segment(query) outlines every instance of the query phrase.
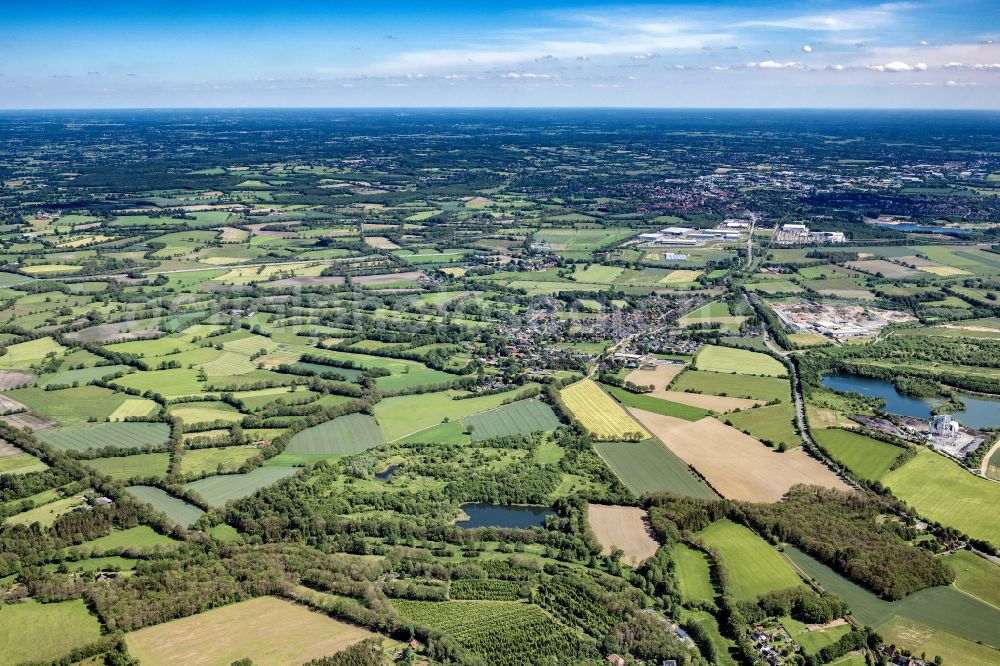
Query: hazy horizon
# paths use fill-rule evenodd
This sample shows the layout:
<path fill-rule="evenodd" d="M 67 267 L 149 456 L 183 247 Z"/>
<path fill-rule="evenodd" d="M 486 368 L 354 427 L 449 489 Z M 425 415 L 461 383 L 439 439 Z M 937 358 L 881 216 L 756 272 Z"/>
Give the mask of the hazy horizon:
<path fill-rule="evenodd" d="M 989 0 L 870 2 L 709 1 L 615 2 L 592 0 L 515 0 L 503 3 L 437 1 L 419 4 L 391 1 L 375 4 L 347 0 L 334 4 L 311 0 L 277 5 L 255 1 L 202 3 L 105 0 L 86 4 L 58 1 L 8 6 L 0 30 L 0 109 L 283 108 L 492 108 L 981 109 L 1000 109 L 1000 14 Z"/>

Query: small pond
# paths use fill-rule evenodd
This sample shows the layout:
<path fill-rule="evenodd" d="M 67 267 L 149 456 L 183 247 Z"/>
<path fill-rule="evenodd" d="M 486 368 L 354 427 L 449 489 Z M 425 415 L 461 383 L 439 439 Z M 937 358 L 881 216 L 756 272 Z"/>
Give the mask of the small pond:
<path fill-rule="evenodd" d="M 464 528 L 494 527 L 517 528 L 543 527 L 546 516 L 556 515 L 550 508 L 543 506 L 523 506 L 499 505 L 484 503 L 471 503 L 462 505 L 461 509 L 469 516 L 469 520 L 460 520 L 455 524 Z"/>
<path fill-rule="evenodd" d="M 388 468 L 381 472 L 376 474 L 376 478 L 383 481 L 387 481 L 400 467 L 400 465 L 392 465 L 388 467 Z"/>

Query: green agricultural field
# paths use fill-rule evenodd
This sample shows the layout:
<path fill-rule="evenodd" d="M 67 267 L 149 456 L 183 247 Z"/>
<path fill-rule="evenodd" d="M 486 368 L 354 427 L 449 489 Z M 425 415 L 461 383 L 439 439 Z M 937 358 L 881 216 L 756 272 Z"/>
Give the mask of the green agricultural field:
<path fill-rule="evenodd" d="M 705 345 L 695 358 L 695 366 L 697 370 L 722 373 L 733 373 L 774 377 L 787 377 L 787 370 L 781 362 L 766 354 L 741 349 L 711 345 Z"/>
<path fill-rule="evenodd" d="M 56 385 L 69 386 L 75 384 L 84 385 L 96 379 L 100 379 L 121 372 L 130 372 L 132 367 L 124 365 L 107 365 L 66 371 L 40 376 L 38 380 L 37 385 L 43 388 L 50 385 Z"/>
<path fill-rule="evenodd" d="M 116 480 L 126 480 L 136 477 L 160 477 L 166 475 L 169 467 L 170 457 L 168 453 L 152 453 L 127 456 L 101 458 L 87 460 L 84 464 L 100 473 L 111 477 Z"/>
<path fill-rule="evenodd" d="M 155 401 L 144 398 L 127 398 L 107 417 L 112 421 L 124 420 L 130 417 L 145 417 L 150 415 L 160 407 Z"/>
<path fill-rule="evenodd" d="M 387 441 L 394 441 L 440 423 L 446 418 L 454 420 L 499 407 L 505 401 L 517 395 L 522 388 L 508 392 L 472 398 L 458 399 L 452 398 L 462 393 L 455 391 L 437 392 L 394 397 L 385 399 L 374 406 L 375 416 Z"/>
<path fill-rule="evenodd" d="M 624 442 L 603 442 L 595 443 L 595 449 L 629 489 L 637 496 L 655 492 L 675 492 L 684 495 L 706 499 L 718 499 L 714 492 L 689 470 L 687 466 L 656 439 L 648 439 L 638 443 Z"/>
<path fill-rule="evenodd" d="M 710 565 L 707 556 L 700 551 L 682 543 L 678 542 L 670 552 L 675 562 L 676 574 L 682 600 L 686 603 L 693 604 L 711 602 L 715 599 L 716 592 L 711 580 Z"/>
<path fill-rule="evenodd" d="M 792 637 L 792 640 L 800 645 L 805 653 L 809 655 L 814 655 L 824 648 L 834 643 L 843 636 L 851 632 L 852 628 L 850 624 L 846 624 L 822 630 L 809 631 L 805 624 L 787 616 L 781 618 L 781 623 Z"/>
<path fill-rule="evenodd" d="M 33 472 L 41 471 L 48 468 L 46 464 L 33 455 L 25 453 L 21 453 L 13 455 L 4 455 L 0 456 L 0 475 L 7 474 L 25 474 Z"/>
<path fill-rule="evenodd" d="M 1000 544 L 1000 511 L 995 510 L 1000 504 L 1000 485 L 973 475 L 961 468 L 957 464 L 930 450 L 921 450 L 916 457 L 885 476 L 883 482 L 892 489 L 894 495 L 912 506 L 923 516 L 961 530 L 972 537 L 988 541 L 993 544 Z"/>
<path fill-rule="evenodd" d="M 722 635 L 718 622 L 712 614 L 704 610 L 690 610 L 683 607 L 677 618 L 683 622 L 691 621 L 703 628 L 711 639 L 715 647 L 719 666 L 738 666 L 739 662 L 732 656 L 737 653 L 738 648 L 733 640 Z M 862 663 L 856 666 L 865 666 L 863 658 Z"/>
<path fill-rule="evenodd" d="M 257 468 L 245 474 L 226 474 L 207 477 L 184 485 L 185 490 L 197 493 L 211 506 L 221 507 L 231 500 L 247 497 L 262 489 L 298 472 L 298 468 L 267 466 Z"/>
<path fill-rule="evenodd" d="M 762 442 L 784 450 L 801 445 L 802 441 L 793 423 L 795 419 L 795 406 L 790 402 L 784 402 L 779 404 L 759 407 L 728 414 L 721 419 L 742 431 L 747 432 Z"/>
<path fill-rule="evenodd" d="M 797 566 L 827 590 L 840 596 L 850 607 L 854 616 L 862 623 L 877 629 L 898 616 L 949 632 L 969 641 L 979 641 L 992 646 L 1000 646 L 1000 608 L 988 604 L 952 586 L 939 586 L 918 591 L 901 600 L 893 602 L 884 600 L 862 587 L 842 576 L 821 562 L 792 546 L 786 544 L 785 552 Z"/>
<path fill-rule="evenodd" d="M 382 445 L 385 441 L 374 418 L 366 414 L 357 413 L 339 417 L 321 424 L 305 429 L 293 436 L 285 449 L 286 454 L 355 454 Z"/>
<path fill-rule="evenodd" d="M 198 379 L 198 371 L 193 369 L 178 368 L 152 371 L 140 371 L 115 380 L 113 383 L 118 386 L 137 389 L 141 392 L 149 391 L 160 394 L 168 398 L 189 395 L 198 395 L 202 390 L 202 384 Z"/>
<path fill-rule="evenodd" d="M 51 353 L 59 354 L 66 349 L 49 337 L 44 337 L 33 340 L 7 346 L 4 353 L 0 358 L 0 368 L 7 369 L 25 369 Z"/>
<path fill-rule="evenodd" d="M 154 509 L 163 513 L 169 518 L 186 527 L 192 525 L 204 512 L 199 508 L 169 494 L 157 487 L 137 485 L 126 487 L 126 490 L 140 501 L 151 505 Z"/>
<path fill-rule="evenodd" d="M 658 414 L 675 417 L 691 421 L 696 421 L 714 413 L 707 410 L 670 401 L 645 394 L 638 394 L 615 386 L 603 385 L 606 391 L 610 394 L 624 406 L 637 408 Z"/>
<path fill-rule="evenodd" d="M 969 551 L 962 550 L 947 556 L 944 561 L 952 568 L 956 575 L 955 586 L 967 593 L 977 597 L 995 606 L 1000 607 L 1000 566 Z"/>
<path fill-rule="evenodd" d="M 459 444 L 471 442 L 471 437 L 466 431 L 465 424 L 460 420 L 453 420 L 421 430 L 398 440 L 401 443 L 426 443 Z"/>
<path fill-rule="evenodd" d="M 1000 651 L 961 638 L 955 635 L 915 621 L 897 617 L 887 624 L 879 628 L 879 632 L 885 641 L 907 649 L 914 655 L 925 654 L 930 661 L 937 656 L 941 656 L 944 664 L 959 664 L 963 666 L 994 666 L 1000 662 Z"/>
<path fill-rule="evenodd" d="M 891 467 L 904 452 L 902 448 L 847 430 L 829 428 L 813 430 L 813 435 L 817 441 L 828 453 L 833 458 L 845 466 L 854 474 L 860 478 L 873 481 L 883 479 Z"/>
<path fill-rule="evenodd" d="M 728 574 L 730 593 L 736 600 L 751 600 L 767 592 L 804 585 L 802 580 L 776 550 L 760 537 L 744 526 L 723 519 L 713 523 L 699 532 L 697 536 L 707 544 L 719 551 Z"/>
<path fill-rule="evenodd" d="M 129 448 L 163 444 L 170 438 L 170 426 L 164 423 L 122 422 L 107 422 L 65 427 L 51 430 L 40 431 L 37 435 L 39 439 L 61 450 L 72 451 L 84 451 L 109 447 Z"/>
<path fill-rule="evenodd" d="M 92 615 L 82 599 L 42 604 L 30 598 L 16 603 L 3 605 L 0 610 L 0 664 L 13 664 L 27 662 L 51 662 L 67 655 L 73 650 L 96 641 L 101 637 L 101 627 L 97 618 Z"/>
<path fill-rule="evenodd" d="M 83 504 L 83 500 L 79 499 L 80 495 L 73 495 L 46 503 L 24 512 L 16 514 L 5 519 L 5 524 L 30 525 L 37 522 L 43 527 L 50 527 L 58 517 L 70 512 L 76 507 Z"/>
<path fill-rule="evenodd" d="M 670 386 L 671 390 L 690 391 L 711 395 L 720 395 L 761 400 L 767 402 L 772 400 L 791 401 L 791 387 L 789 381 L 783 378 L 754 376 L 750 375 L 737 375 L 696 370 L 684 370 Z"/>
<path fill-rule="evenodd" d="M 258 450 L 244 446 L 230 446 L 215 448 L 203 448 L 186 451 L 182 454 L 180 462 L 180 473 L 185 476 L 198 475 L 209 472 L 217 473 L 222 472 L 231 472 L 238 469 L 247 460 L 259 454 Z"/>
<path fill-rule="evenodd" d="M 620 267 L 610 266 L 606 266 L 594 264 L 582 269 L 580 265 L 576 265 L 576 269 L 572 276 L 573 280 L 583 283 L 612 284 L 621 275 L 624 269 Z"/>
<path fill-rule="evenodd" d="M 91 419 L 103 420 L 115 411 L 126 399 L 125 395 L 98 386 L 80 386 L 80 387 L 49 391 L 32 387 L 5 392 L 7 396 L 24 404 L 36 413 L 52 419 L 65 426 L 84 424 Z"/>
<path fill-rule="evenodd" d="M 147 525 L 139 525 L 135 527 L 120 530 L 116 529 L 106 536 L 91 540 L 72 547 L 66 550 L 79 549 L 102 550 L 137 548 L 141 549 L 162 546 L 178 546 L 180 542 L 157 532 Z"/>
<path fill-rule="evenodd" d="M 435 628 L 453 637 L 459 643 L 498 666 L 532 663 L 547 657 L 558 658 L 570 653 L 579 639 L 535 605 L 516 602 L 492 601 L 456 601 L 438 602 L 394 600 L 393 604 L 405 619 Z"/>
<path fill-rule="evenodd" d="M 232 423 L 239 423 L 244 416 L 229 404 L 221 402 L 191 402 L 171 405 L 168 409 L 168 414 L 178 419 L 185 425 L 218 421 L 224 421 Z"/>
<path fill-rule="evenodd" d="M 561 423 L 551 408 L 538 400 L 528 399 L 502 406 L 496 409 L 470 416 L 463 419 L 474 441 L 480 441 L 492 438 L 518 434 L 526 434 L 550 431 L 558 427 Z"/>
<path fill-rule="evenodd" d="M 727 317 L 732 315 L 726 302 L 722 301 L 714 301 L 689 312 L 681 318 L 692 322 L 696 322 L 700 319 L 716 317 Z"/>

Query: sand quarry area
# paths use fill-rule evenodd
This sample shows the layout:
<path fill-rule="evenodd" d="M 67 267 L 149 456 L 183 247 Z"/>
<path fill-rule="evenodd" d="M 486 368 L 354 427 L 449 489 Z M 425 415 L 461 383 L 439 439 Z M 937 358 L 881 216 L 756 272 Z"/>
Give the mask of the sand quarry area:
<path fill-rule="evenodd" d="M 632 408 L 627 410 L 675 454 L 698 471 L 724 498 L 756 502 L 777 502 L 795 484 L 808 484 L 843 490 L 850 489 L 836 474 L 798 447 L 782 454 L 710 416 L 693 422 Z"/>

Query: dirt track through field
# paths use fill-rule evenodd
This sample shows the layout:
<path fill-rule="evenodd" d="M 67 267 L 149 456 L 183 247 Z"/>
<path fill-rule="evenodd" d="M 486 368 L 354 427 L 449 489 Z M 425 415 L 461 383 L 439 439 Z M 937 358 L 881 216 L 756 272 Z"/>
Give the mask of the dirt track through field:
<path fill-rule="evenodd" d="M 800 447 L 780 454 L 752 438 L 710 416 L 695 422 L 664 416 L 633 408 L 629 410 L 643 425 L 660 439 L 675 454 L 702 474 L 713 487 L 726 498 L 756 502 L 776 502 L 795 484 L 808 484 L 843 490 L 850 489 L 844 482 L 820 462 L 810 457 Z"/>
<path fill-rule="evenodd" d="M 646 521 L 646 511 L 637 507 L 616 506 L 589 504 L 588 515 L 589 524 L 602 548 L 602 554 L 609 555 L 616 546 L 624 552 L 622 561 L 632 566 L 636 566 L 656 553 L 660 544 L 650 535 L 650 529 Z"/>

